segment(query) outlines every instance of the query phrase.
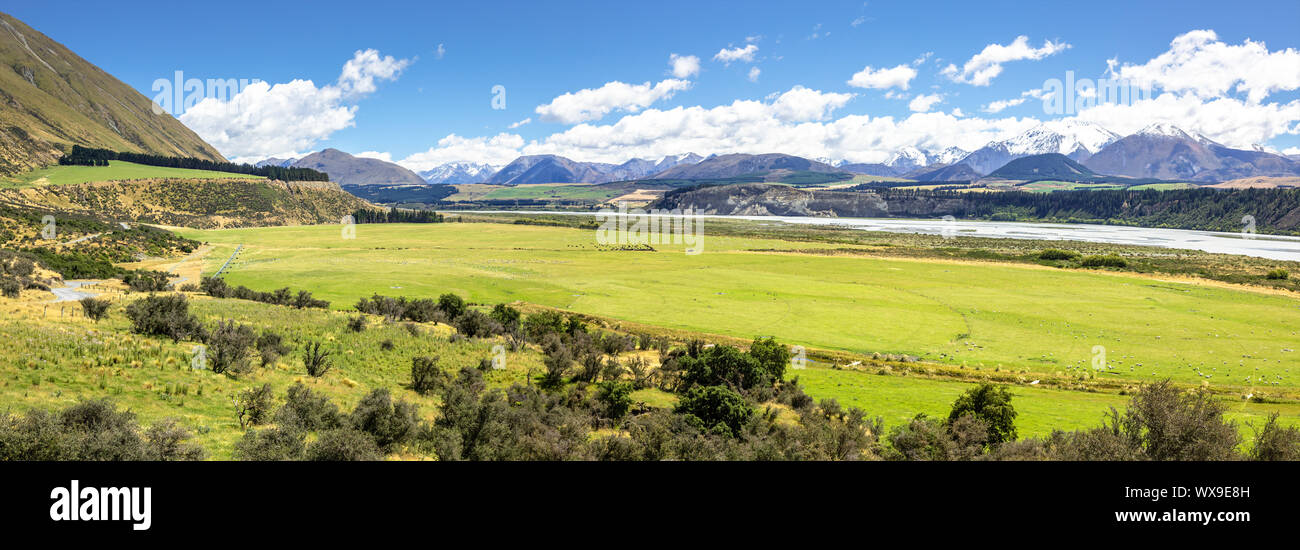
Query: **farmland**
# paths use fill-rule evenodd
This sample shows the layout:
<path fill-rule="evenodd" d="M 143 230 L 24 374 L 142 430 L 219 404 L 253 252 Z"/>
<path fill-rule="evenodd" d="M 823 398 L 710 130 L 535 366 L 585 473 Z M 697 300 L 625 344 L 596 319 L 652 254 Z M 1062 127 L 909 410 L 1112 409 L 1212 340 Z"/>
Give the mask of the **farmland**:
<path fill-rule="evenodd" d="M 266 179 L 259 176 L 214 171 L 151 166 L 116 160 L 109 162 L 109 166 L 68 166 L 58 165 L 39 169 L 6 178 L 0 179 L 0 187 L 13 187 L 18 188 L 49 185 L 64 185 L 117 180 L 130 180 L 160 178 L 225 179 Z"/>

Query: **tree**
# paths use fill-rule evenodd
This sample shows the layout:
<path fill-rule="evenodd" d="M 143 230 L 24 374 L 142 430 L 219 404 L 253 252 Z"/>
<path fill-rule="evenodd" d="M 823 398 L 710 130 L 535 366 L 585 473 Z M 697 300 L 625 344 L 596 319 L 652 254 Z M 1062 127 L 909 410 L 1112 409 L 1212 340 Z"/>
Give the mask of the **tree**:
<path fill-rule="evenodd" d="M 331 402 L 327 396 L 315 393 L 301 382 L 297 382 L 286 392 L 286 402 L 277 412 L 275 418 L 276 423 L 283 426 L 293 426 L 303 431 L 315 431 L 336 428 L 342 425 L 344 420 L 336 405 Z"/>
<path fill-rule="evenodd" d="M 1254 442 L 1247 456 L 1250 460 L 1263 461 L 1293 461 L 1300 460 L 1300 430 L 1295 427 L 1283 427 L 1278 424 L 1279 413 L 1273 412 L 1262 428 L 1256 431 Z"/>
<path fill-rule="evenodd" d="M 770 385 L 773 381 L 757 358 L 730 346 L 720 345 L 700 351 L 698 357 L 686 356 L 679 359 L 681 368 L 685 371 L 682 376 L 684 382 L 688 385 L 710 386 L 715 385 L 727 385 L 742 391 L 760 385 Z"/>
<path fill-rule="evenodd" d="M 675 408 L 676 413 L 685 415 L 692 424 L 705 431 L 733 437 L 739 434 L 743 426 L 753 414 L 753 409 L 745 399 L 737 393 L 727 388 L 719 386 L 692 387 Z"/>
<path fill-rule="evenodd" d="M 954 401 L 948 419 L 950 425 L 963 416 L 970 415 L 988 424 L 988 443 L 994 445 L 1018 439 L 1014 422 L 1017 414 L 1010 402 L 1013 396 L 1010 390 L 1005 386 L 998 386 L 988 383 L 984 383 L 965 392 Z"/>
<path fill-rule="evenodd" d="M 502 325 L 506 331 L 513 331 L 520 326 L 521 314 L 517 309 L 503 303 L 495 304 L 489 316 L 498 323 Z"/>
<path fill-rule="evenodd" d="M 607 381 L 599 384 L 600 391 L 598 398 L 605 407 L 606 415 L 610 418 L 617 420 L 627 414 L 633 403 L 631 395 L 634 389 L 632 382 L 622 381 Z"/>

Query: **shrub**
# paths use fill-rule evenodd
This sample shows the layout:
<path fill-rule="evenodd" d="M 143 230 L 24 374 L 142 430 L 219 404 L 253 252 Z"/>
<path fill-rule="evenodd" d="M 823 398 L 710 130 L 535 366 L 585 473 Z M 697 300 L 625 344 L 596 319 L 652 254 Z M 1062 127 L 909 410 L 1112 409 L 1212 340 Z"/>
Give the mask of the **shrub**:
<path fill-rule="evenodd" d="M 1300 460 L 1300 430 L 1295 427 L 1283 427 L 1278 424 L 1279 413 L 1273 412 L 1262 428 L 1256 431 L 1254 443 L 1247 456 L 1250 460 L 1265 461 L 1295 461 Z"/>
<path fill-rule="evenodd" d="M 1286 280 L 1289 276 L 1289 272 L 1286 270 L 1281 268 L 1277 268 L 1269 271 L 1266 276 L 1267 279 L 1272 280 Z"/>
<path fill-rule="evenodd" d="M 748 352 L 752 356 L 757 360 L 764 371 L 774 380 L 782 380 L 786 369 L 790 361 L 790 351 L 788 347 L 777 342 L 771 337 L 754 340 Z"/>
<path fill-rule="evenodd" d="M 969 415 L 987 423 L 988 434 L 987 441 L 991 444 L 997 444 L 1018 439 L 1014 422 L 1017 414 L 1011 404 L 1012 394 L 1006 386 L 995 386 L 989 383 L 984 383 L 967 391 L 958 397 L 953 404 L 948 419 L 950 425 L 962 417 Z"/>
<path fill-rule="evenodd" d="M 700 429 L 721 435 L 734 436 L 739 434 L 742 427 L 753 414 L 753 409 L 744 398 L 732 390 L 719 386 L 693 387 L 676 405 L 675 412 L 686 416 L 687 420 Z"/>
<path fill-rule="evenodd" d="M 605 407 L 606 415 L 610 418 L 618 420 L 626 415 L 633 403 L 631 395 L 634 385 L 630 382 L 608 381 L 600 384 L 598 398 Z"/>
<path fill-rule="evenodd" d="M 252 348 L 257 342 L 257 337 L 252 328 L 246 325 L 238 325 L 233 321 L 224 321 L 218 323 L 207 337 L 209 365 L 212 371 L 218 374 L 226 373 L 234 375 L 240 375 L 248 369 L 248 362 Z"/>
<path fill-rule="evenodd" d="M 340 413 L 337 406 L 331 402 L 327 396 L 314 393 L 301 382 L 297 382 L 287 390 L 285 403 L 277 412 L 275 418 L 276 423 L 283 426 L 292 426 L 304 431 L 316 431 L 336 428 L 343 425 L 343 417 Z"/>
<path fill-rule="evenodd" d="M 365 434 L 351 428 L 341 428 L 326 431 L 320 434 L 318 438 L 307 447 L 305 453 L 305 459 L 312 461 L 373 461 L 383 459 L 382 455 L 374 440 Z"/>
<path fill-rule="evenodd" d="M 310 376 L 318 378 L 326 374 L 332 366 L 332 361 L 329 357 L 331 352 L 321 350 L 321 344 L 318 342 L 312 342 L 304 345 L 303 355 L 303 359 L 307 372 Z"/>
<path fill-rule="evenodd" d="M 487 315 L 477 310 L 468 310 L 455 319 L 454 323 L 457 330 L 466 336 L 472 338 L 480 338 L 492 336 L 503 332 L 503 328 L 501 324 L 497 322 Z"/>
<path fill-rule="evenodd" d="M 391 452 L 397 445 L 406 441 L 415 434 L 418 427 L 417 407 L 403 400 L 393 402 L 387 388 L 379 388 L 364 396 L 352 412 L 350 420 L 353 427 L 371 436 L 378 447 L 385 452 Z"/>
<path fill-rule="evenodd" d="M 110 302 L 107 300 L 98 299 L 91 297 L 85 297 L 80 300 L 80 304 L 86 317 L 91 319 L 96 322 L 105 317 L 110 306 Z"/>
<path fill-rule="evenodd" d="M 6 277 L 0 278 L 0 294 L 8 298 L 17 298 L 21 295 L 22 285 L 17 279 Z"/>
<path fill-rule="evenodd" d="M 133 292 L 154 292 L 163 291 L 167 289 L 169 285 L 170 274 L 164 272 L 148 270 L 136 270 L 129 272 L 123 276 L 123 281 Z"/>
<path fill-rule="evenodd" d="M 264 367 L 272 365 L 282 356 L 288 353 L 292 348 L 286 344 L 281 336 L 277 333 L 267 330 L 262 333 L 258 338 L 255 345 L 261 359 L 261 363 Z"/>
<path fill-rule="evenodd" d="M 445 375 L 439 366 L 437 357 L 418 356 L 413 358 L 411 375 L 412 381 L 412 389 L 418 393 L 425 394 L 437 391 L 445 381 Z"/>
<path fill-rule="evenodd" d="M 749 389 L 759 385 L 769 385 L 774 381 L 757 358 L 730 346 L 721 345 L 699 351 L 697 356 L 686 356 L 679 359 L 680 367 L 685 371 L 682 376 L 687 385 L 711 386 L 716 385 L 727 385 L 741 389 Z"/>
<path fill-rule="evenodd" d="M 265 423 L 270 418 L 273 397 L 270 384 L 268 383 L 260 387 L 250 388 L 239 393 L 235 398 L 235 405 L 236 415 L 241 427 L 246 428 L 253 425 L 259 425 Z"/>
<path fill-rule="evenodd" d="M 442 311 L 449 319 L 455 319 L 461 316 L 465 312 L 466 308 L 465 302 L 459 295 L 448 293 L 440 296 L 438 300 L 438 309 Z"/>
<path fill-rule="evenodd" d="M 1072 251 L 1057 249 L 1045 249 L 1039 253 L 1039 259 L 1054 261 L 1060 260 L 1071 261 L 1080 257 L 1080 254 Z"/>
<path fill-rule="evenodd" d="M 125 311 L 133 326 L 133 331 L 140 334 L 170 337 L 175 342 L 199 333 L 199 323 L 188 311 L 188 302 L 184 295 L 151 295 L 133 302 L 126 307 Z"/>
<path fill-rule="evenodd" d="M 366 321 L 365 317 L 360 315 L 355 317 L 349 318 L 347 325 L 348 330 L 358 333 L 363 332 L 366 327 Z"/>
<path fill-rule="evenodd" d="M 517 309 L 502 303 L 503 304 L 496 304 L 489 315 L 492 319 L 498 323 L 507 331 L 512 331 L 520 326 L 521 314 Z"/>
<path fill-rule="evenodd" d="M 202 447 L 187 442 L 191 437 L 191 433 L 173 419 L 168 418 L 152 425 L 144 433 L 146 456 L 148 460 L 163 461 L 195 461 L 204 459 L 205 452 Z"/>
<path fill-rule="evenodd" d="M 1081 267 L 1102 267 L 1125 268 L 1128 266 L 1128 262 L 1123 258 L 1117 255 L 1110 254 L 1108 255 L 1091 255 L 1083 257 L 1080 263 Z"/>
<path fill-rule="evenodd" d="M 303 457 L 305 450 L 305 433 L 291 428 L 277 427 L 254 430 L 250 430 L 235 444 L 234 457 L 239 460 L 250 461 L 278 461 L 299 460 Z"/>

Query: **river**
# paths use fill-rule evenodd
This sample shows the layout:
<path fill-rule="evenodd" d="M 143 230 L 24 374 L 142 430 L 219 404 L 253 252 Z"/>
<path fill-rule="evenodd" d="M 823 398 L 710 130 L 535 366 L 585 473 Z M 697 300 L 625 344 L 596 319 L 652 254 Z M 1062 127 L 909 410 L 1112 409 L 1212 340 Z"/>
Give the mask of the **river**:
<path fill-rule="evenodd" d="M 1214 253 L 1243 255 L 1276 260 L 1300 261 L 1300 237 L 1174 229 L 1082 224 L 956 220 L 952 221 L 885 218 L 842 218 L 787 216 L 741 216 L 709 215 L 702 218 L 732 219 L 816 225 L 833 225 L 869 231 L 993 238 L 1075 241 L 1197 250 Z M 469 213 L 493 213 L 595 216 L 596 212 L 527 211 L 479 211 L 446 211 L 442 214 Z"/>

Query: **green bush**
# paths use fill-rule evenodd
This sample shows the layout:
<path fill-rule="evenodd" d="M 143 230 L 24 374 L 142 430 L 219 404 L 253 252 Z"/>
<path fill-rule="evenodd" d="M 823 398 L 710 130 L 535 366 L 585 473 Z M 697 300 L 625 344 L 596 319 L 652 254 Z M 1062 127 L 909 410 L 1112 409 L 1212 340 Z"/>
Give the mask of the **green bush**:
<path fill-rule="evenodd" d="M 139 334 L 169 337 L 175 342 L 200 333 L 200 326 L 196 318 L 189 314 L 187 299 L 182 295 L 151 295 L 128 304 L 125 311 L 132 324 L 132 330 Z"/>
<path fill-rule="evenodd" d="M 1039 258 L 1043 260 L 1062 260 L 1071 261 L 1076 259 L 1081 255 L 1076 252 L 1058 249 L 1045 249 L 1039 253 Z"/>
<path fill-rule="evenodd" d="M 1090 255 L 1082 258 L 1080 265 L 1084 267 L 1103 267 L 1124 268 L 1128 267 L 1128 262 L 1123 258 L 1117 255 L 1110 254 L 1108 255 Z"/>
<path fill-rule="evenodd" d="M 1289 273 L 1286 269 L 1278 268 L 1272 270 L 1267 273 L 1266 278 L 1270 280 L 1285 280 L 1289 278 Z"/>

